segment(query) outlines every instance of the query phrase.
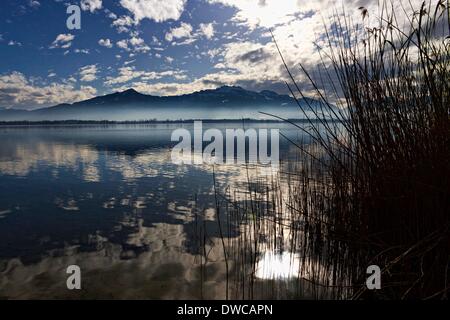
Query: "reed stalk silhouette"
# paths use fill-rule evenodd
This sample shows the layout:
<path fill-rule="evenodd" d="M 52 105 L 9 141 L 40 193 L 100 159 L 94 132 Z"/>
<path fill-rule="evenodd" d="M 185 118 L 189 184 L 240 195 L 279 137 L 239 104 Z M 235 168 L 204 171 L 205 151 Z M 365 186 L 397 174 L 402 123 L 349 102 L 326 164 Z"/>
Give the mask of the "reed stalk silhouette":
<path fill-rule="evenodd" d="M 228 200 L 226 210 L 231 223 L 241 228 L 240 235 L 227 243 L 227 267 L 233 260 L 234 298 L 297 298 L 302 297 L 348 299 L 441 299 L 448 298 L 450 269 L 450 22 L 448 1 L 426 1 L 407 18 L 407 25 L 398 22 L 400 14 L 388 0 L 381 3 L 377 26 L 366 26 L 368 10 L 360 8 L 364 25 L 354 24 L 351 17 L 343 13 L 335 14 L 326 28 L 327 46 L 318 49 L 323 59 L 314 74 L 299 62 L 300 69 L 313 86 L 319 107 L 308 100 L 284 58 L 283 51 L 274 40 L 290 78 L 287 85 L 305 117 L 310 120 L 309 126 L 293 124 L 309 136 L 309 143 L 291 141 L 300 154 L 288 172 L 281 171 L 272 181 L 257 180 L 250 184 L 244 198 L 226 194 L 220 196 Z M 292 263 L 298 264 L 298 274 L 282 282 L 256 279 L 257 261 L 267 250 L 292 253 Z M 365 286 L 367 266 L 377 264 L 382 270 L 382 290 L 372 291 Z"/>

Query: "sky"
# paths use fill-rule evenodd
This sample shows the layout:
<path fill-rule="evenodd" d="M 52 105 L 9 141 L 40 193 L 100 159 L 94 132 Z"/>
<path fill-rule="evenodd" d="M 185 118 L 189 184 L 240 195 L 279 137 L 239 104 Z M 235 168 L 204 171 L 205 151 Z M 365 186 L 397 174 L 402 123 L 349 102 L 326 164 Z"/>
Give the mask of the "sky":
<path fill-rule="evenodd" d="M 249 90 L 272 90 L 282 93 L 287 92 L 285 83 L 286 73 L 271 36 L 272 31 L 289 65 L 294 67 L 298 62 L 312 68 L 318 65 L 320 60 L 316 44 L 323 40 L 324 30 L 324 19 L 338 7 L 345 6 L 350 14 L 360 19 L 359 7 L 364 6 L 375 16 L 377 0 L 350 0 L 339 3 L 331 0 L 308 1 L 304 0 L 83 0 L 79 1 L 53 0 L 0 0 L 0 108 L 33 109 L 64 103 L 70 103 L 131 88 L 146 94 L 161 95 L 174 95 L 215 88 L 224 85 L 237 85 Z M 66 22 L 70 15 L 66 13 L 68 5 L 77 5 L 81 10 L 81 29 L 68 29 Z M 300 83 L 306 82 L 305 76 L 294 72 Z"/>

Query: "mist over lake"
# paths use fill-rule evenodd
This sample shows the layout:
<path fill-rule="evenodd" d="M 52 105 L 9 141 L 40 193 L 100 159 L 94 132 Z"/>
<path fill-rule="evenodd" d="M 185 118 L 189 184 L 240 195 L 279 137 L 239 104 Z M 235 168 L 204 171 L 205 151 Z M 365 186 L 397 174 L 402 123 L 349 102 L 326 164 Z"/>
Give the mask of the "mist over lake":
<path fill-rule="evenodd" d="M 297 101 L 289 96 L 281 95 L 271 91 L 254 92 L 238 87 L 223 86 L 213 90 L 204 90 L 185 95 L 167 96 L 162 97 L 143 94 L 131 89 L 70 104 L 62 104 L 50 107 L 27 110 L 0 109 L 0 121 L 50 121 L 73 120 L 88 120 L 133 121 L 156 120 L 160 121 L 171 120 L 216 119 L 276 119 L 275 116 L 292 119 L 304 119 L 308 117 L 312 118 L 323 113 L 323 106 L 320 102 L 313 99 L 301 99 Z"/>

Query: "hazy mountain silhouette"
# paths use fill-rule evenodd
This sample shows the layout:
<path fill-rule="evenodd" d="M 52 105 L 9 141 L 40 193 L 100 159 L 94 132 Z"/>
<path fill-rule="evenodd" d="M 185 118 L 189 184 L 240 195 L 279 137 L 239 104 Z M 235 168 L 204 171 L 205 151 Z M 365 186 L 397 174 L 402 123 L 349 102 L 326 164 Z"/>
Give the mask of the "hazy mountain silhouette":
<path fill-rule="evenodd" d="M 30 111 L 6 109 L 0 109 L 0 120 L 116 120 L 133 120 L 156 119 L 160 120 L 173 119 L 211 119 L 218 118 L 222 119 L 251 118 L 261 118 L 260 111 L 284 116 L 302 118 L 302 113 L 294 99 L 287 95 L 281 95 L 275 92 L 266 90 L 259 92 L 249 91 L 237 86 L 223 86 L 217 89 L 200 91 L 189 94 L 174 96 L 155 96 L 142 94 L 133 89 L 97 97 L 91 99 L 70 104 L 61 104 L 51 107 Z M 310 99 L 310 104 L 315 105 L 317 101 Z M 301 101 L 306 105 L 305 101 Z"/>

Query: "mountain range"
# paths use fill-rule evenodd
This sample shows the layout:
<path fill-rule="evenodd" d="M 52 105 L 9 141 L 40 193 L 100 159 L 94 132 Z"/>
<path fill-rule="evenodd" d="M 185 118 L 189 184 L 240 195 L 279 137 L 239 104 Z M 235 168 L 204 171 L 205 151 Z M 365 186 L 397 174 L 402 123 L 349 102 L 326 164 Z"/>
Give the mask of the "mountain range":
<path fill-rule="evenodd" d="M 14 121 L 27 120 L 31 121 L 54 120 L 145 120 L 151 119 L 162 120 L 195 119 L 213 119 L 268 118 L 268 116 L 263 116 L 261 112 L 271 113 L 279 116 L 291 118 L 301 118 L 303 114 L 294 99 L 287 95 L 281 95 L 275 92 L 266 90 L 259 92 L 250 91 L 236 86 L 223 86 L 216 89 L 199 91 L 189 94 L 173 96 L 157 96 L 142 94 L 133 89 L 114 93 L 70 104 L 60 104 L 55 106 L 29 111 L 0 108 L 0 121 Z M 315 100 L 309 99 L 309 105 L 319 104 Z M 308 104 L 303 99 L 300 104 Z"/>

